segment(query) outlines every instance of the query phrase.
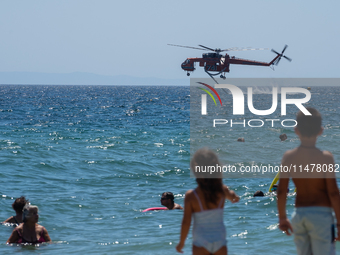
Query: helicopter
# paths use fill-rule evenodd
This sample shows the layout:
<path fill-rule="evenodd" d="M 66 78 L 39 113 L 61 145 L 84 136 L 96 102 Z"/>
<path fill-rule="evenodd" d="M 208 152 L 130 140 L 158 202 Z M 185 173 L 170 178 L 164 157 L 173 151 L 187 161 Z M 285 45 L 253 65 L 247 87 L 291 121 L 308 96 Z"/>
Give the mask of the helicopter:
<path fill-rule="evenodd" d="M 213 52 L 207 53 L 203 53 L 201 58 L 187 58 L 181 65 L 182 69 L 187 72 L 187 76 L 190 76 L 190 72 L 193 72 L 195 69 L 194 64 L 198 62 L 200 67 L 204 67 L 204 71 L 213 79 L 215 80 L 213 76 L 220 75 L 220 79 L 221 78 L 226 80 L 225 73 L 230 71 L 229 67 L 231 63 L 232 64 L 244 65 L 267 66 L 278 65 L 282 57 L 288 60 L 288 61 L 292 61 L 292 59 L 284 55 L 283 55 L 288 46 L 289 45 L 285 45 L 281 53 L 278 52 L 272 49 L 271 51 L 278 55 L 270 62 L 263 62 L 237 58 L 234 56 L 229 56 L 228 54 L 222 55 L 221 52 L 230 51 L 235 51 L 258 50 L 267 50 L 267 48 L 230 48 L 221 50 L 220 48 L 213 49 L 202 45 L 197 45 L 202 48 L 170 44 L 169 44 L 167 45 L 179 47 L 190 48 L 200 50 L 208 50 Z"/>

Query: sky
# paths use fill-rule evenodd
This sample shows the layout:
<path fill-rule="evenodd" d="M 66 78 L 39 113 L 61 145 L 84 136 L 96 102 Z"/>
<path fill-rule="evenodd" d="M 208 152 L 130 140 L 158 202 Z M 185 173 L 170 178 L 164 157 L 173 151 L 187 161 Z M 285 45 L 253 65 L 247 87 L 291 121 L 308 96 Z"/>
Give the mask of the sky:
<path fill-rule="evenodd" d="M 315 78 L 339 77 L 340 39 L 339 27 L 340 23 L 340 1 L 324 1 L 304 0 L 298 1 L 256 0 L 241 0 L 237 1 L 215 0 L 211 2 L 198 0 L 177 1 L 101 0 L 92 1 L 84 0 L 27 0 L 15 1 L 0 1 L 0 72 L 25 72 L 60 73 L 85 72 L 102 75 L 128 75 L 138 77 L 152 77 L 168 79 L 180 79 L 186 77 L 186 72 L 181 69 L 180 65 L 187 57 L 200 57 L 205 51 L 168 46 L 167 44 L 176 44 L 196 47 L 201 44 L 211 48 L 252 47 L 263 47 L 281 51 L 286 43 L 288 47 L 284 55 L 292 58 L 292 63 L 282 59 L 274 71 L 268 67 L 241 66 L 231 65 L 228 77 L 278 77 L 282 78 L 299 77 Z M 268 62 L 276 56 L 269 50 L 263 51 L 228 52 L 231 56 Z M 207 77 L 203 70 L 197 66 L 197 70 L 192 74 L 192 78 Z"/>

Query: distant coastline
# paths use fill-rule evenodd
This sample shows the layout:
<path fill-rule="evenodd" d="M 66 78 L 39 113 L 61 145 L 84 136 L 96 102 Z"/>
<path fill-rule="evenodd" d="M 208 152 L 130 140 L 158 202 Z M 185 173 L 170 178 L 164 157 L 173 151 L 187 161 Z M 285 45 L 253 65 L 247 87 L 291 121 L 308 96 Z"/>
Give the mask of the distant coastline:
<path fill-rule="evenodd" d="M 49 73 L 27 72 L 0 72 L 0 85 L 11 84 L 34 85 L 148 85 L 169 86 L 173 85 L 178 86 L 189 86 L 190 82 L 190 79 L 166 79 L 150 77 L 136 77 L 124 75 L 111 76 L 107 75 L 101 75 L 90 73 L 83 72 L 63 73 Z"/>

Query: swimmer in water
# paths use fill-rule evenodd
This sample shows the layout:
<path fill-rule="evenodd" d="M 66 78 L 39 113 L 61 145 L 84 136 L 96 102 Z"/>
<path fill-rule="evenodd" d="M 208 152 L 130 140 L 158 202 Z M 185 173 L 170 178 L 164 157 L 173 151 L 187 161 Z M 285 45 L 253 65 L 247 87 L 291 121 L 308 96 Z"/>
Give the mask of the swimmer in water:
<path fill-rule="evenodd" d="M 264 195 L 265 194 L 261 191 L 259 190 L 255 192 L 253 196 L 254 197 L 263 197 Z"/>
<path fill-rule="evenodd" d="M 180 205 L 174 202 L 174 196 L 172 192 L 164 192 L 162 195 L 161 200 L 160 200 L 162 205 L 167 207 L 169 210 L 178 209 L 183 209 Z"/>
<path fill-rule="evenodd" d="M 21 222 L 22 224 L 22 213 L 24 206 L 30 202 L 23 196 L 22 196 L 19 198 L 15 199 L 15 200 L 12 205 L 12 207 L 16 213 L 16 215 L 14 216 L 12 216 L 4 221 L 3 223 L 9 223 L 19 225 Z"/>
<path fill-rule="evenodd" d="M 19 226 L 14 229 L 11 235 L 7 241 L 7 243 L 14 243 L 23 244 L 21 243 L 37 244 L 45 242 L 51 242 L 51 239 L 46 229 L 42 226 L 37 223 L 39 218 L 38 211 L 38 206 L 26 205 L 23 211 L 23 222 Z"/>
<path fill-rule="evenodd" d="M 279 137 L 281 141 L 285 141 L 287 139 L 287 135 L 284 133 L 279 136 Z"/>

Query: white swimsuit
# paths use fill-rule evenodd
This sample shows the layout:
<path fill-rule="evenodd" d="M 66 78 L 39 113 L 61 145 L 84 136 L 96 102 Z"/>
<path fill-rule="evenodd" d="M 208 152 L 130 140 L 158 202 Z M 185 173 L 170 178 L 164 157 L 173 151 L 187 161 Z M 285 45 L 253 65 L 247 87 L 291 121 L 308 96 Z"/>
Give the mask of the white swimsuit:
<path fill-rule="evenodd" d="M 219 204 L 218 208 L 214 209 L 204 210 L 203 209 L 201 202 L 195 190 L 194 189 L 194 193 L 199 203 L 201 211 L 193 213 L 194 222 L 193 225 L 193 245 L 199 247 L 203 247 L 211 253 L 217 252 L 221 247 L 226 246 L 226 231 L 223 220 L 223 204 L 224 198 L 222 198 Z"/>

